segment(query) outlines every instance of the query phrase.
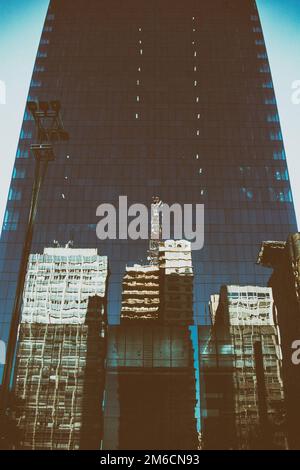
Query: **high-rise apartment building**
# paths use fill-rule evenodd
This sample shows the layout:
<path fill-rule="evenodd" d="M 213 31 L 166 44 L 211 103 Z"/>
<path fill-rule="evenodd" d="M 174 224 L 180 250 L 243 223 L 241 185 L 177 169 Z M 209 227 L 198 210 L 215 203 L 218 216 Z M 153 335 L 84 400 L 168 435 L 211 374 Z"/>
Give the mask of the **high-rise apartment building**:
<path fill-rule="evenodd" d="M 199 0 L 154 0 L 143 2 L 132 0 L 121 2 L 114 0 L 51 0 L 40 41 L 29 91 L 28 100 L 60 99 L 64 122 L 71 139 L 60 145 L 56 160 L 50 164 L 41 197 L 34 235 L 32 252 L 38 253 L 54 239 L 63 243 L 72 238 L 77 247 L 101 247 L 101 252 L 109 257 L 111 271 L 108 312 L 110 323 L 118 323 L 121 309 L 122 279 L 125 267 L 143 258 L 148 240 L 98 240 L 96 236 L 96 207 L 103 202 L 117 204 L 120 195 L 128 195 L 128 203 L 141 202 L 150 206 L 153 196 L 159 195 L 166 203 L 205 203 L 205 244 L 202 250 L 193 252 L 194 282 L 193 314 L 197 323 L 210 322 L 206 307 L 211 295 L 218 291 L 221 284 L 264 284 L 268 278 L 268 273 L 253 265 L 252 261 L 262 240 L 286 239 L 288 233 L 297 231 L 286 160 L 272 80 L 264 39 L 255 1 Z M 0 297 L 1 339 L 7 340 L 32 187 L 34 162 L 28 147 L 34 138 L 34 124 L 26 110 L 18 145 L 2 232 L 0 252 Z"/>
<path fill-rule="evenodd" d="M 73 323 L 77 324 L 84 323 L 90 296 L 106 297 L 106 293 L 108 277 L 108 262 L 107 257 L 98 255 L 97 249 L 85 249 L 71 248 L 67 245 L 67 247 L 45 248 L 43 254 L 32 254 L 29 259 L 23 297 L 22 322 L 29 323 Z"/>
<path fill-rule="evenodd" d="M 160 284 L 159 267 L 154 265 L 135 265 L 131 267 L 126 266 L 126 271 L 123 280 L 121 319 L 121 323 L 128 322 L 133 322 L 143 320 L 156 322 L 159 320 L 160 306 Z"/>
<path fill-rule="evenodd" d="M 278 321 L 282 340 L 283 362 L 283 372 L 287 409 L 289 444 L 292 449 L 300 449 L 300 439 L 298 429 L 298 424 L 300 420 L 299 402 L 300 390 L 300 367 L 298 361 L 294 362 L 292 356 L 296 349 L 299 348 L 300 340 L 300 234 L 296 233 L 288 237 L 287 241 L 269 241 L 262 244 L 258 259 L 258 263 L 264 267 L 273 268 L 273 272 L 269 281 L 269 286 L 272 287 L 274 298 L 278 312 Z"/>
<path fill-rule="evenodd" d="M 210 333 L 210 337 L 204 340 L 201 329 L 199 334 L 200 340 L 199 348 L 201 371 L 204 377 L 202 396 L 202 436 L 205 449 L 287 449 L 286 415 L 282 375 L 282 358 L 280 336 L 271 288 L 248 286 L 223 286 L 220 293 L 220 301 L 216 312 L 215 321 Z"/>
<path fill-rule="evenodd" d="M 193 324 L 193 268 L 192 263 L 191 242 L 184 240 L 168 240 L 161 243 L 159 247 L 160 285 L 161 293 L 161 321 L 165 324 L 188 325 Z"/>
<path fill-rule="evenodd" d="M 46 248 L 42 255 L 30 255 L 24 294 L 24 304 L 19 333 L 18 350 L 15 369 L 15 392 L 20 401 L 18 409 L 18 426 L 21 432 L 22 449 L 72 450 L 81 449 L 100 449 L 103 436 L 103 402 L 105 382 L 105 368 L 107 333 L 107 301 L 106 297 L 108 272 L 107 265 L 107 258 L 98 255 L 97 250 L 87 249 L 66 248 Z"/>
<path fill-rule="evenodd" d="M 151 249 L 153 241 L 151 238 L 150 243 L 150 251 L 151 255 L 148 264 L 141 265 L 127 266 L 123 281 L 121 322 L 145 320 L 159 322 L 163 324 L 190 325 L 193 324 L 193 270 L 192 265 L 191 242 L 184 240 L 174 240 L 158 241 L 155 250 Z"/>

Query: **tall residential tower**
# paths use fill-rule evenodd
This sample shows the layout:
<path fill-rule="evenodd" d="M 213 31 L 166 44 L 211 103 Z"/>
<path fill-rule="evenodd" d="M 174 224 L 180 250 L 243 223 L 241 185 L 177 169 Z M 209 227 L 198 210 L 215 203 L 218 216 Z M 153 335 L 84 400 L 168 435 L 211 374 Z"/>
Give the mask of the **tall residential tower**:
<path fill-rule="evenodd" d="M 106 297 L 108 270 L 106 257 L 100 257 L 95 249 L 47 248 L 42 255 L 31 255 L 29 263 L 24 294 L 24 304 L 19 333 L 19 343 L 15 371 L 15 392 L 20 402 L 18 409 L 18 425 L 21 432 L 22 447 L 26 449 L 41 450 L 53 450 L 100 449 L 103 436 L 103 408 L 107 331 L 107 301 Z"/>

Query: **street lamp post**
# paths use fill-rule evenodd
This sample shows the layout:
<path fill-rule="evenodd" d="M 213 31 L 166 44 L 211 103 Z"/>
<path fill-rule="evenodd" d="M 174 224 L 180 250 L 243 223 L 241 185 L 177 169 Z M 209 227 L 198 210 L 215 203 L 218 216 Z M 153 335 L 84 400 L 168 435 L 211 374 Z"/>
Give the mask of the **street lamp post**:
<path fill-rule="evenodd" d="M 60 113 L 60 102 L 56 101 L 46 102 L 42 101 L 38 102 L 27 102 L 27 108 L 33 117 L 36 126 L 38 143 L 30 146 L 35 159 L 35 167 L 34 178 L 29 215 L 25 236 L 18 279 L 7 348 L 0 398 L 0 418 L 2 422 L 5 416 L 8 405 L 9 392 L 13 369 L 22 302 L 28 262 L 31 250 L 34 226 L 37 210 L 40 192 L 42 186 L 47 172 L 48 163 L 55 160 L 53 147 L 51 142 L 64 140 L 68 140 L 68 134 L 64 129 Z"/>

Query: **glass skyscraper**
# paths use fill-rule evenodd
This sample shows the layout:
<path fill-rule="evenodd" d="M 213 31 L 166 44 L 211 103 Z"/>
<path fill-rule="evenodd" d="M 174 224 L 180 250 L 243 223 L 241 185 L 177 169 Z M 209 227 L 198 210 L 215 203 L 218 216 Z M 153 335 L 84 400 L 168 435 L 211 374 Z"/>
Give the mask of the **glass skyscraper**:
<path fill-rule="evenodd" d="M 40 253 L 55 240 L 63 245 L 72 239 L 76 248 L 97 248 L 102 256 L 108 256 L 111 271 L 108 298 L 108 315 L 110 324 L 119 324 L 122 293 L 122 280 L 126 265 L 144 262 L 149 240 L 98 240 L 96 233 L 96 207 L 102 203 L 111 203 L 117 206 L 120 195 L 127 195 L 129 204 L 137 202 L 150 206 L 153 196 L 167 203 L 205 204 L 205 241 L 203 250 L 193 251 L 194 293 L 193 306 L 195 323 L 202 325 L 209 322 L 208 302 L 211 295 L 219 292 L 221 285 L 266 285 L 270 273 L 254 263 L 262 240 L 282 240 L 297 229 L 286 159 L 272 79 L 263 35 L 255 1 L 201 0 L 155 0 L 122 2 L 118 0 L 51 0 L 34 65 L 28 100 L 60 100 L 65 127 L 71 138 L 56 148 L 56 160 L 50 164 L 41 194 L 31 253 Z M 34 158 L 29 149 L 34 140 L 34 125 L 29 113 L 25 111 L 9 193 L 0 245 L 0 338 L 7 341 L 25 230 L 29 209 L 34 170 Z"/>

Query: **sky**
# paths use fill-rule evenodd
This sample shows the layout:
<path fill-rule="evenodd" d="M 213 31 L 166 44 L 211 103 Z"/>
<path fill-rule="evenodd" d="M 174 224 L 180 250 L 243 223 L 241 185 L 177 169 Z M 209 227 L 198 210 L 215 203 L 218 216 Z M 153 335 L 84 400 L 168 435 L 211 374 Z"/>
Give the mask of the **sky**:
<path fill-rule="evenodd" d="M 45 0 L 0 0 L 0 228 L 2 224 L 15 156 L 30 82 L 39 41 L 49 1 Z M 6 96 L 4 105 L 1 90 L 2 83 L 5 82 Z"/>
<path fill-rule="evenodd" d="M 0 226 L 2 223 L 13 165 L 26 101 L 35 58 L 49 0 L 0 0 Z M 300 221 L 300 186 L 298 176 L 300 169 L 300 104 L 293 103 L 292 98 L 294 91 L 292 87 L 293 83 L 300 79 L 300 0 L 257 0 L 269 56 L 281 121 L 293 193 L 298 221 Z"/>

